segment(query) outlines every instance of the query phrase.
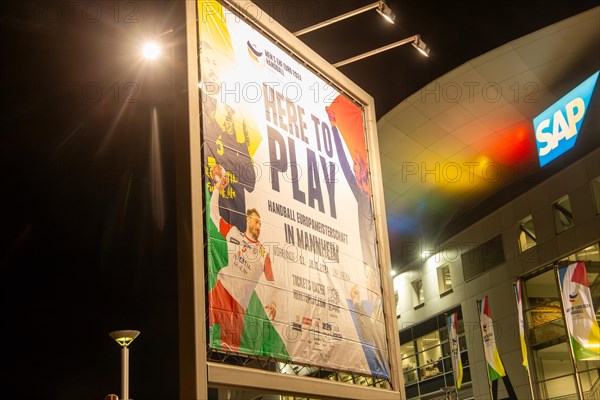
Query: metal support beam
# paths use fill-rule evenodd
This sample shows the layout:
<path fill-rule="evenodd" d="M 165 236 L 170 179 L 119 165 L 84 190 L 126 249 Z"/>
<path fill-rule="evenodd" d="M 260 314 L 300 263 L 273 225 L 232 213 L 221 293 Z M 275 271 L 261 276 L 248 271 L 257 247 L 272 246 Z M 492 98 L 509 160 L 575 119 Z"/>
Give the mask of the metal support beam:
<path fill-rule="evenodd" d="M 187 87 L 179 87 L 173 90 L 179 94 L 175 96 L 175 139 L 177 222 L 179 317 L 179 372 L 180 400 L 200 400 L 209 398 L 206 373 L 206 332 L 205 328 L 206 314 L 204 276 L 203 231 L 202 196 L 201 155 L 199 150 L 201 146 L 200 123 L 200 100 L 198 86 L 199 75 L 198 68 L 197 19 L 195 1 L 186 1 L 178 3 L 177 12 L 185 13 L 186 22 L 185 31 L 177 36 L 184 45 L 176 48 L 175 66 L 185 66 L 175 72 L 179 75 L 186 76 Z"/>
<path fill-rule="evenodd" d="M 250 368 L 208 362 L 208 378 L 211 384 L 220 387 L 267 391 L 278 394 L 287 394 L 305 397 L 313 397 L 318 393 L 319 398 L 326 399 L 349 400 L 362 400 L 366 399 L 379 400 L 400 400 L 400 393 L 388 390 L 355 385 L 346 383 L 279 373 Z"/>
<path fill-rule="evenodd" d="M 354 16 L 376 8 L 379 6 L 380 2 L 378 1 L 360 8 L 330 19 L 316 24 L 298 31 L 293 34 L 296 36 L 300 36 L 313 31 L 335 23 Z"/>
<path fill-rule="evenodd" d="M 359 55 L 353 57 L 333 64 L 334 67 L 338 68 L 348 64 L 371 56 L 406 44 L 414 42 L 418 37 L 418 35 L 414 35 L 412 36 L 390 44 Z"/>

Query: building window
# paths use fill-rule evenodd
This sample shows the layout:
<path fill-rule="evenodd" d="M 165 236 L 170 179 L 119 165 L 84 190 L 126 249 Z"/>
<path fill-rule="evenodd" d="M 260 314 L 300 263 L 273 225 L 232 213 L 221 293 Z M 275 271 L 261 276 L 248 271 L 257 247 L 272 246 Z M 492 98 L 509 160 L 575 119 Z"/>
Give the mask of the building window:
<path fill-rule="evenodd" d="M 417 366 L 415 352 L 415 345 L 412 340 L 405 343 L 401 343 L 401 347 L 402 367 L 404 372 L 405 386 L 417 382 Z"/>
<path fill-rule="evenodd" d="M 597 214 L 600 214 L 600 177 L 597 177 L 591 181 L 591 187 L 594 200 Z"/>
<path fill-rule="evenodd" d="M 406 399 L 437 398 L 443 395 L 441 388 L 447 386 L 454 386 L 454 380 L 452 372 L 452 363 L 448 338 L 447 316 L 455 312 L 459 313 L 459 321 L 458 328 L 461 360 L 463 367 L 463 383 L 461 391 L 461 398 L 471 398 L 472 394 L 469 361 L 467 351 L 467 343 L 465 335 L 461 309 L 458 307 L 445 314 L 438 315 L 401 331 L 400 336 L 402 365 L 406 395 Z"/>
<path fill-rule="evenodd" d="M 568 195 L 566 195 L 553 204 L 555 224 L 558 233 L 564 232 L 574 226 L 572 212 L 570 202 Z"/>
<path fill-rule="evenodd" d="M 518 239 L 519 243 L 520 251 L 523 252 L 537 245 L 537 241 L 535 231 L 533 223 L 533 219 L 531 215 L 529 215 L 518 223 L 519 235 Z"/>
<path fill-rule="evenodd" d="M 452 289 L 452 285 L 450 272 L 450 268 L 447 264 L 438 268 L 437 271 L 438 282 L 439 290 L 440 294 L 444 294 Z"/>
<path fill-rule="evenodd" d="M 424 294 L 423 283 L 422 279 L 419 279 L 413 282 L 412 281 L 413 293 L 413 303 L 416 307 L 421 305 L 424 304 L 424 299 L 425 301 Z"/>

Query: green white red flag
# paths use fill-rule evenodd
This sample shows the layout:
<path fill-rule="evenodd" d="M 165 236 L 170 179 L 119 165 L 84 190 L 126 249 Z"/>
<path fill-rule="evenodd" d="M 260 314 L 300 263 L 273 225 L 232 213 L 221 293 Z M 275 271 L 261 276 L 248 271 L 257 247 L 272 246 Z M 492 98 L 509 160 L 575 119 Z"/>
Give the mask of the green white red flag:
<path fill-rule="evenodd" d="M 492 319 L 491 316 L 488 298 L 486 295 L 482 300 L 478 300 L 480 316 L 480 325 L 482 334 L 485 356 L 487 364 L 488 373 L 490 381 L 494 381 L 502 377 L 507 376 L 497 348 Z"/>
<path fill-rule="evenodd" d="M 575 358 L 577 361 L 584 360 L 600 360 L 600 330 L 595 315 L 595 310 L 592 303 L 592 298 L 587 277 L 585 262 L 578 262 L 562 267 L 558 270 L 560 283 L 562 292 L 562 300 L 565 313 L 565 320 Z"/>

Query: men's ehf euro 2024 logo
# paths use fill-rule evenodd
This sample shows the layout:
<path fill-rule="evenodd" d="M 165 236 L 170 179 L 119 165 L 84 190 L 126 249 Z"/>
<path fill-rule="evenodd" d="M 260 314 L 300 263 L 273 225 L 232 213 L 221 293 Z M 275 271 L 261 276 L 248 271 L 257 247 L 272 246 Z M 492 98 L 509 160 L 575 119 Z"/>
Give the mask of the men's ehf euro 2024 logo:
<path fill-rule="evenodd" d="M 579 296 L 579 292 L 577 291 L 572 292 L 574 293 L 569 293 L 569 300 L 571 303 L 575 303 L 577 300 Z"/>
<path fill-rule="evenodd" d="M 600 72 L 599 70 L 557 102 L 536 117 L 533 121 L 540 165 L 542 167 L 574 147 L 586 112 Z"/>
<path fill-rule="evenodd" d="M 256 44 L 251 42 L 250 40 L 247 41 L 248 53 L 250 57 L 255 63 L 260 64 L 264 62 L 262 59 L 264 52 L 260 50 Z"/>
<path fill-rule="evenodd" d="M 579 293 L 569 293 L 569 300 L 571 303 L 575 303 L 577 300 L 577 296 L 579 296 Z"/>

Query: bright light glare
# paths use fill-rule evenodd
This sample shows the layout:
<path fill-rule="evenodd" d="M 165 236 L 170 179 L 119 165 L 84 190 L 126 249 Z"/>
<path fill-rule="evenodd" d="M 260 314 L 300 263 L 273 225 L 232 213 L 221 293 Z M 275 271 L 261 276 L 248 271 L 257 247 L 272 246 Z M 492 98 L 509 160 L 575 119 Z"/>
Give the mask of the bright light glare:
<path fill-rule="evenodd" d="M 394 20 L 389 16 L 387 15 L 383 15 L 384 19 L 388 22 L 392 24 L 394 24 Z"/>
<path fill-rule="evenodd" d="M 429 55 L 427 51 L 423 49 L 419 48 L 416 49 L 424 56 L 427 57 L 429 57 Z"/>
<path fill-rule="evenodd" d="M 146 59 L 153 60 L 160 54 L 160 48 L 158 44 L 153 42 L 150 42 L 145 44 L 143 50 L 143 54 Z"/>

